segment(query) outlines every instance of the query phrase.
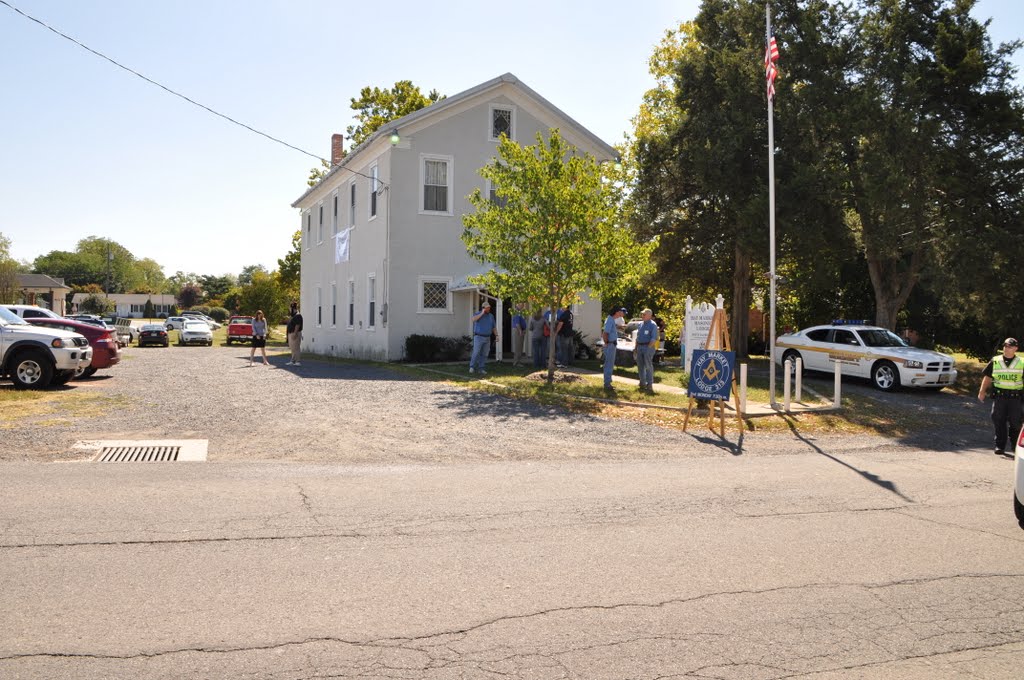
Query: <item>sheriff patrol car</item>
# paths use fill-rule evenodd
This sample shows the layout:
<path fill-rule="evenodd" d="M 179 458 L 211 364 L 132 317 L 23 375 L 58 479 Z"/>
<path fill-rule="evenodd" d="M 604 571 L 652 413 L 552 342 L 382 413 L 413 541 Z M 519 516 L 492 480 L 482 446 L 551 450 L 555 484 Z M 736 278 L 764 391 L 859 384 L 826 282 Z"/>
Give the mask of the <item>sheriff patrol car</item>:
<path fill-rule="evenodd" d="M 938 352 L 908 346 L 899 336 L 884 328 L 868 325 L 864 322 L 846 322 L 837 321 L 829 325 L 815 326 L 794 333 L 782 335 L 777 339 L 773 358 L 780 365 L 789 358 L 795 371 L 796 358 L 802 359 L 804 368 L 808 370 L 834 372 L 836 364 L 840 365 L 842 374 L 867 378 L 879 389 L 889 391 L 901 386 L 939 389 L 956 382 L 957 374 L 952 356 Z"/>

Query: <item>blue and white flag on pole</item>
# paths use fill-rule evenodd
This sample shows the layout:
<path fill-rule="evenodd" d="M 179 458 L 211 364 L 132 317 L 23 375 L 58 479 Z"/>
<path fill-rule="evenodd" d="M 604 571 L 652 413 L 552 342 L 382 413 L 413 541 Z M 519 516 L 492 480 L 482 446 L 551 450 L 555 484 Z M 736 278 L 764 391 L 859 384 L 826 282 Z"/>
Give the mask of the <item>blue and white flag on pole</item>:
<path fill-rule="evenodd" d="M 335 264 L 349 261 L 349 249 L 351 226 L 341 231 L 334 237 L 336 242 L 335 253 Z"/>

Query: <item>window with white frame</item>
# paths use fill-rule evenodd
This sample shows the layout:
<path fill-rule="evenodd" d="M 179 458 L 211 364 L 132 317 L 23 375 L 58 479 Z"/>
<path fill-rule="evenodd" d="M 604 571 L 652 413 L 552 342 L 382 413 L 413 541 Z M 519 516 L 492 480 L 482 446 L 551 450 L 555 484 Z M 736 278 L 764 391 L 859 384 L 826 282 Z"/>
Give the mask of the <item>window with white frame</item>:
<path fill-rule="evenodd" d="M 322 201 L 319 205 L 319 217 L 318 222 L 317 243 L 320 244 L 323 242 L 323 219 L 324 207 Z"/>
<path fill-rule="evenodd" d="M 503 133 L 511 140 L 515 140 L 515 107 L 504 105 L 491 105 L 489 108 L 489 128 L 490 140 L 497 141 Z"/>
<path fill-rule="evenodd" d="M 419 276 L 418 281 L 418 313 L 452 314 L 452 297 L 450 289 L 451 277 L 429 276 Z"/>
<path fill-rule="evenodd" d="M 449 156 L 431 156 L 423 155 L 421 159 L 421 184 L 423 188 L 423 199 L 420 212 L 452 215 L 452 174 L 453 158 Z"/>
<path fill-rule="evenodd" d="M 368 320 L 367 325 L 368 329 L 375 329 L 376 309 L 376 282 L 375 275 L 372 274 L 367 277 L 367 302 Z"/>
<path fill-rule="evenodd" d="M 317 311 L 316 324 L 319 328 L 322 324 L 322 288 L 318 285 L 315 290 L 316 294 L 316 309 Z"/>
<path fill-rule="evenodd" d="M 379 184 L 379 172 L 378 165 L 375 164 L 370 167 L 369 174 L 371 178 L 369 182 L 369 199 L 368 203 L 369 209 L 369 218 L 371 219 L 377 216 L 377 208 Z"/>
<path fill-rule="evenodd" d="M 335 327 L 337 324 L 337 284 L 333 281 L 331 284 L 331 328 Z"/>
<path fill-rule="evenodd" d="M 306 249 L 309 249 L 312 237 L 311 230 L 311 215 L 308 209 L 305 213 L 305 246 Z"/>
<path fill-rule="evenodd" d="M 331 233 L 333 237 L 338 234 L 338 220 L 339 198 L 338 193 L 336 190 L 332 196 L 333 201 L 332 224 L 332 228 Z"/>
<path fill-rule="evenodd" d="M 356 219 L 356 185 L 354 179 L 349 186 L 350 199 L 349 212 L 349 227 L 354 227 Z"/>
<path fill-rule="evenodd" d="M 347 328 L 354 328 L 355 322 L 355 316 L 354 318 L 355 311 L 356 285 L 354 280 L 348 280 L 348 300 L 347 298 L 348 309 Z"/>
<path fill-rule="evenodd" d="M 487 193 L 489 201 L 493 204 L 499 207 L 504 207 L 507 203 L 507 198 L 498 195 L 497 190 L 497 185 L 490 180 L 487 180 L 487 185 L 488 191 Z"/>

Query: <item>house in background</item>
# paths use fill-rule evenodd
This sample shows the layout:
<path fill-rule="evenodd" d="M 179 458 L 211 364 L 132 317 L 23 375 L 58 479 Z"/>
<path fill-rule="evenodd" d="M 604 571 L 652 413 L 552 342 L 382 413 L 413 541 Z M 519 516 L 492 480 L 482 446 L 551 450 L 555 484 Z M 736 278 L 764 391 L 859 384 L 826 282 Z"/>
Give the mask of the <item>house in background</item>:
<path fill-rule="evenodd" d="M 304 320 L 303 351 L 327 355 L 389 361 L 403 359 L 406 338 L 412 334 L 454 337 L 472 334 L 471 317 L 485 298 L 491 300 L 502 336 L 495 355 L 510 351 L 510 302 L 496 298 L 468 280 L 488 269 L 470 257 L 461 239 L 463 215 L 474 210 L 466 197 L 476 188 L 492 196 L 494 192 L 477 172 L 495 157 L 498 140 L 503 133 L 523 145 L 536 144 L 536 134 L 556 127 L 567 142 L 602 161 L 616 159 L 616 150 L 508 73 L 387 124 L 344 156 L 340 134 L 332 138 L 332 168 L 324 178 L 291 204 L 301 211 L 301 308 Z M 591 342 L 600 336 L 601 312 L 598 300 L 587 300 L 574 308 L 575 326 Z"/>
<path fill-rule="evenodd" d="M 36 305 L 49 309 L 62 316 L 66 313 L 66 298 L 72 289 L 64 284 L 63 278 L 56 278 L 41 274 L 17 274 L 16 278 L 21 297 L 18 303 L 23 304 Z"/>
<path fill-rule="evenodd" d="M 110 294 L 105 297 L 115 304 L 115 309 L 112 315 L 119 318 L 143 318 L 147 301 L 152 301 L 155 315 L 163 314 L 167 315 L 176 304 L 175 296 L 170 294 Z M 88 293 L 75 293 L 72 299 L 72 305 L 73 311 L 77 312 L 81 303 L 92 294 Z"/>

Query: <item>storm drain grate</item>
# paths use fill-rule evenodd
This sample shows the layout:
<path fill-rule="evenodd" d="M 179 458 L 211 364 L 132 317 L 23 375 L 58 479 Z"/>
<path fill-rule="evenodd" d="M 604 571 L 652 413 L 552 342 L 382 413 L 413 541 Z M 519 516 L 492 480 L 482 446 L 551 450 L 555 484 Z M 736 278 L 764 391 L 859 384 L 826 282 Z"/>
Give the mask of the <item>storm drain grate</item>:
<path fill-rule="evenodd" d="M 168 462 L 177 460 L 181 447 L 177 446 L 116 446 L 102 448 L 97 462 Z"/>
<path fill-rule="evenodd" d="M 101 440 L 81 441 L 75 444 L 74 449 L 89 452 L 91 460 L 95 462 L 127 463 L 136 462 L 199 462 L 207 460 L 208 439 L 175 439 L 173 440 Z"/>

